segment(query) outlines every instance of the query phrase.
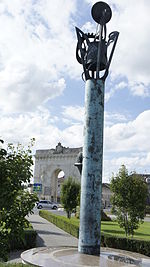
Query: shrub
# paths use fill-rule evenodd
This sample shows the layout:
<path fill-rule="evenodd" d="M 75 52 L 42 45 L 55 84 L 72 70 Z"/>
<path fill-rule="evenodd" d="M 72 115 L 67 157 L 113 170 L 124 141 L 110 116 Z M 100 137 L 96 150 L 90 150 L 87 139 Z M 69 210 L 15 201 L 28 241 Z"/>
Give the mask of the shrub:
<path fill-rule="evenodd" d="M 124 165 L 122 165 L 117 175 L 112 177 L 110 187 L 113 194 L 112 195 L 112 210 L 116 212 L 117 218 L 117 219 L 119 226 L 125 230 L 126 236 L 130 236 L 131 235 L 133 237 L 135 230 L 138 229 L 139 225 L 144 222 L 145 211 L 146 205 L 147 196 L 148 192 L 148 188 L 143 176 L 136 174 L 135 172 L 130 175 L 129 176 L 128 171 Z"/>
<path fill-rule="evenodd" d="M 2 227 L 0 227 L 0 261 L 5 260 L 3 261 L 7 261 L 8 257 L 8 252 L 9 248 L 8 243 L 8 238 L 6 229 L 2 229 Z"/>
<path fill-rule="evenodd" d="M 50 222 L 54 224 L 65 231 L 74 236 L 77 238 L 79 237 L 79 227 L 73 220 L 73 218 L 71 219 L 66 218 L 62 216 L 56 215 L 48 211 L 40 210 L 39 213 L 40 216 L 44 218 Z"/>
<path fill-rule="evenodd" d="M 28 230 L 24 230 L 23 237 L 22 239 L 12 238 L 14 239 L 9 239 L 9 235 L 7 235 L 7 231 L 0 231 L 0 261 L 7 261 L 8 259 L 8 251 L 11 251 L 17 249 L 28 249 L 32 248 L 36 246 L 36 238 L 37 234 L 35 230 L 31 229 L 26 229 Z"/>
<path fill-rule="evenodd" d="M 28 249 L 32 248 L 36 246 L 36 238 L 37 234 L 35 230 L 31 229 L 27 229 L 29 230 L 24 230 L 24 236 L 23 240 L 14 239 L 10 241 L 10 250 L 21 249 Z"/>
<path fill-rule="evenodd" d="M 78 182 L 74 179 L 72 177 L 68 177 L 68 179 L 63 182 L 61 189 L 61 202 L 63 206 L 66 211 L 68 219 L 69 218 L 71 218 L 71 214 L 75 209 L 76 211 L 76 206 L 79 205 L 80 197 L 80 187 L 81 187 L 79 182 Z"/>
<path fill-rule="evenodd" d="M 111 218 L 108 216 L 107 215 L 102 209 L 101 212 L 101 221 L 111 221 Z"/>
<path fill-rule="evenodd" d="M 7 254 L 11 246 L 11 243 L 18 244 L 22 244 L 26 245 L 25 233 L 24 230 L 28 225 L 28 220 L 27 222 L 26 217 L 30 212 L 32 215 L 33 211 L 32 210 L 35 204 L 38 199 L 36 194 L 31 194 L 24 190 L 23 184 L 30 182 L 30 178 L 32 177 L 32 173 L 31 168 L 33 164 L 31 148 L 34 140 L 31 140 L 31 144 L 25 150 L 20 143 L 16 147 L 12 144 L 8 144 L 6 149 L 1 148 L 1 143 L 4 143 L 4 141 L 0 139 L 0 180 L 1 184 L 0 189 L 0 258 L 6 260 Z"/>
<path fill-rule="evenodd" d="M 124 238 L 122 237 L 113 236 L 106 234 L 104 233 L 105 232 L 101 233 L 101 245 L 105 247 L 108 247 L 130 251 L 143 254 L 147 256 L 150 256 L 150 241 L 139 240 L 135 239 L 129 239 L 125 237 Z"/>

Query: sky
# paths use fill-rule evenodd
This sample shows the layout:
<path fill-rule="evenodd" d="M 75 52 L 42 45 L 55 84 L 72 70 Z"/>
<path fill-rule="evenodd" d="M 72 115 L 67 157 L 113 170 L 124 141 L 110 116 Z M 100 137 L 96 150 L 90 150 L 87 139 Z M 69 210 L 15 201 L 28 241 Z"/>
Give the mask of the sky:
<path fill-rule="evenodd" d="M 65 147 L 79 147 L 83 145 L 84 103 L 85 84 L 81 77 L 83 71 L 82 67 L 75 58 L 77 39 L 75 31 L 75 25 L 85 32 L 96 32 L 96 25 L 91 16 L 91 7 L 97 1 L 87 0 L 0 0 L 0 108 L 0 137 L 7 143 L 21 143 L 25 146 L 32 137 L 36 139 L 33 154 L 38 149 L 46 149 L 55 148 L 59 141 Z M 121 165 L 125 164 L 129 171 L 135 171 L 139 173 L 150 173 L 150 86 L 150 58 L 149 54 L 150 42 L 150 0 L 107 0 L 112 10 L 112 19 L 107 25 L 107 34 L 113 31 L 119 31 L 120 33 L 108 76 L 105 85 L 104 147 L 103 172 L 103 182 L 109 182 L 112 174 L 117 172 Z"/>

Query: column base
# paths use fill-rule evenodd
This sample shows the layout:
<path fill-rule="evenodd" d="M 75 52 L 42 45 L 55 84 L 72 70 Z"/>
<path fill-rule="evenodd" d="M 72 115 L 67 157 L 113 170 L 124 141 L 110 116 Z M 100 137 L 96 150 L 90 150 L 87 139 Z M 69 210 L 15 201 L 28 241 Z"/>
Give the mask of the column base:
<path fill-rule="evenodd" d="M 83 254 L 94 255 L 100 255 L 100 246 L 86 246 L 82 245 L 84 246 L 79 246 L 78 248 L 78 252 Z"/>

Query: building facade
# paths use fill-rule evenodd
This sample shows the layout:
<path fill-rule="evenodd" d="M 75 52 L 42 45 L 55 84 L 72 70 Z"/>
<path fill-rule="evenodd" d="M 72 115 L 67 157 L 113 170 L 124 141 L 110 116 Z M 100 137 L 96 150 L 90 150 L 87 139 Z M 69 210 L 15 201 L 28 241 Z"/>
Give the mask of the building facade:
<path fill-rule="evenodd" d="M 74 165 L 76 161 L 78 155 L 82 150 L 82 148 L 67 148 L 62 146 L 59 142 L 55 149 L 37 150 L 35 156 L 34 180 L 34 185 L 38 185 L 39 186 L 41 190 L 37 191 L 38 193 L 39 198 L 41 198 L 59 202 L 60 198 L 60 187 L 64 180 L 70 176 L 80 181 L 80 174 L 78 170 Z M 64 172 L 64 176 L 63 176 L 59 178 L 59 174 L 60 172 Z"/>
<path fill-rule="evenodd" d="M 110 184 L 106 183 L 103 183 L 102 186 L 102 204 L 103 208 L 107 208 L 111 207 L 111 199 L 112 193 L 110 189 Z"/>
<path fill-rule="evenodd" d="M 77 167 L 74 166 L 77 160 L 78 156 L 82 150 L 82 147 L 76 148 L 67 148 L 62 146 L 59 142 L 55 149 L 37 150 L 35 156 L 34 180 L 34 185 L 38 186 L 40 190 L 37 190 L 38 196 L 40 198 L 54 201 L 59 202 L 60 200 L 60 196 L 61 186 L 65 179 L 70 176 L 80 181 L 81 179 L 80 173 Z M 111 206 L 110 200 L 112 193 L 111 193 L 109 184 L 103 182 L 102 187 L 102 206 L 106 208 Z M 59 177 L 59 173 L 63 171 L 64 172 L 63 176 Z"/>

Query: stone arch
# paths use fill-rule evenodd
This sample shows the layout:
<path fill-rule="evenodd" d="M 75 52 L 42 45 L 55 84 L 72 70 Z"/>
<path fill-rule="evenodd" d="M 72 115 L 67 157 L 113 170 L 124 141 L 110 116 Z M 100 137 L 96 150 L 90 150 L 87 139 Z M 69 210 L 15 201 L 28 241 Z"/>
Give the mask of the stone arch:
<path fill-rule="evenodd" d="M 59 142 L 55 149 L 39 150 L 36 151 L 35 158 L 34 179 L 34 183 L 37 183 L 42 184 L 42 191 L 38 193 L 39 198 L 49 199 L 52 200 L 57 201 L 58 197 L 58 191 L 57 193 L 58 185 L 58 174 L 61 170 L 65 173 L 65 179 L 71 176 L 78 180 L 80 180 L 80 174 L 78 170 L 74 165 L 76 161 L 78 155 L 82 150 L 82 148 L 67 148 L 62 146 Z"/>

